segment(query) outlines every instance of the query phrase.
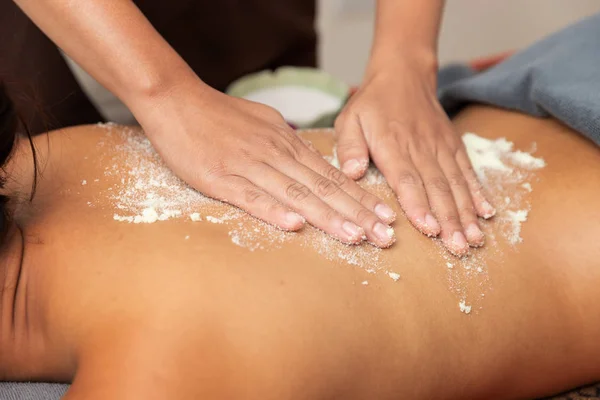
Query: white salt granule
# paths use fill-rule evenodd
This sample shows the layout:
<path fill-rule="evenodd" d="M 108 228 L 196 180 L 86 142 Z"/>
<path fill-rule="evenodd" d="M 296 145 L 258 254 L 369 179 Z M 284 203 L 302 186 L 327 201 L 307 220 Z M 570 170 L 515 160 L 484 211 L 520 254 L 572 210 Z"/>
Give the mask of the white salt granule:
<path fill-rule="evenodd" d="M 133 223 L 134 219 L 134 216 L 121 216 L 117 214 L 114 214 L 113 219 L 117 221 Z"/>
<path fill-rule="evenodd" d="M 393 272 L 388 272 L 388 276 L 395 281 L 398 281 L 400 278 L 400 274 Z"/>
<path fill-rule="evenodd" d="M 512 144 L 504 139 L 499 139 L 492 141 L 478 136 L 472 133 L 465 133 L 462 138 L 473 167 L 480 181 L 485 181 L 484 169 L 505 172 L 511 172 L 511 168 L 503 162 L 501 156 L 512 150 Z"/>
<path fill-rule="evenodd" d="M 122 182 L 105 189 L 104 194 L 113 201 L 115 212 L 113 218 L 117 221 L 133 223 L 152 223 L 185 216 L 193 220 L 202 221 L 201 215 L 213 214 L 205 218 L 208 222 L 226 225 L 230 239 L 235 244 L 251 251 L 274 249 L 292 241 L 317 253 L 332 261 L 360 267 L 370 273 L 384 271 L 391 279 L 400 278 L 400 274 L 391 273 L 381 250 L 368 244 L 347 246 L 311 226 L 306 226 L 300 235 L 283 231 L 257 220 L 238 209 L 226 207 L 194 190 L 176 177 L 164 164 L 147 139 L 134 131 L 120 128 L 116 132 L 124 139 L 124 143 L 116 145 L 114 162 L 106 162 L 105 176 L 115 178 L 115 182 Z M 479 252 L 474 250 L 467 262 L 448 255 L 439 242 L 439 248 L 451 278 L 460 274 L 463 287 L 459 298 L 465 299 L 466 294 L 464 284 L 466 279 L 478 279 L 480 283 L 488 279 L 485 273 L 487 255 L 494 247 L 494 232 L 503 236 L 513 245 L 520 242 L 521 224 L 525 222 L 530 206 L 523 204 L 525 193 L 519 187 L 531 192 L 531 184 L 525 181 L 533 176 L 527 172 L 545 165 L 544 161 L 527 153 L 513 151 L 513 144 L 505 139 L 489 140 L 468 132 L 463 138 L 474 168 L 497 211 L 497 217 L 487 222 L 486 244 Z M 365 176 L 359 183 L 380 195 L 394 196 L 381 173 L 372 164 L 367 170 Z M 331 164 L 340 167 L 336 156 L 326 157 Z M 463 302 L 464 313 L 470 312 L 472 306 Z M 387 232 L 393 236 L 393 228 Z M 121 159 L 126 154 L 125 164 Z"/>
<path fill-rule="evenodd" d="M 393 228 L 392 227 L 388 227 L 386 231 L 386 232 L 388 236 L 388 237 L 393 238 L 395 236 L 395 232 Z"/>
<path fill-rule="evenodd" d="M 203 220 L 202 219 L 199 213 L 196 212 L 189 215 L 190 219 L 195 222 L 199 221 Z"/>
<path fill-rule="evenodd" d="M 541 158 L 537 158 L 528 153 L 521 151 L 517 150 L 517 151 L 510 153 L 509 156 L 510 160 L 516 165 L 528 169 L 539 169 L 545 167 L 546 165 L 545 161 Z"/>
<path fill-rule="evenodd" d="M 521 224 L 527 220 L 528 214 L 528 210 L 517 210 L 515 211 L 507 210 L 505 219 L 507 219 L 512 226 L 512 230 L 509 235 L 508 239 L 512 245 L 523 241 L 520 235 L 521 231 Z"/>
<path fill-rule="evenodd" d="M 470 305 L 466 305 L 466 304 L 465 300 L 461 300 L 459 303 L 459 307 L 460 311 L 466 314 L 468 314 L 470 313 L 472 308 Z"/>
<path fill-rule="evenodd" d="M 367 284 L 368 286 L 368 281 L 364 280 L 366 281 L 361 282 L 361 284 L 366 286 Z"/>
<path fill-rule="evenodd" d="M 463 140 L 474 169 L 483 185 L 490 192 L 502 193 L 505 187 L 511 187 L 515 185 L 519 185 L 530 193 L 532 190 L 531 183 L 522 181 L 527 178 L 527 172 L 545 167 L 546 163 L 542 158 L 537 158 L 530 154 L 519 150 L 513 151 L 513 143 L 509 142 L 503 138 L 495 140 L 491 140 L 480 137 L 472 133 L 464 133 Z M 514 197 L 503 195 L 504 208 L 499 209 L 496 218 L 501 223 L 505 238 L 513 245 L 522 241 L 520 236 L 521 226 L 527 219 L 528 209 L 510 210 L 506 208 L 509 204 L 515 208 L 519 208 L 520 195 L 513 188 L 511 193 Z M 502 180 L 494 186 L 489 185 L 492 179 Z"/>
<path fill-rule="evenodd" d="M 156 210 L 152 207 L 148 207 L 148 208 L 143 209 L 141 217 L 140 215 L 135 216 L 133 222 L 136 223 L 153 223 L 159 220 L 159 216 Z"/>
<path fill-rule="evenodd" d="M 181 216 L 182 212 L 180 210 L 176 210 L 164 209 L 158 218 L 160 221 L 164 221 L 168 219 L 175 218 Z"/>
<path fill-rule="evenodd" d="M 189 234 L 188 236 L 187 234 L 184 239 L 187 240 L 190 238 Z"/>
<path fill-rule="evenodd" d="M 86 180 L 82 180 L 81 185 L 86 185 L 87 183 L 87 181 Z"/>

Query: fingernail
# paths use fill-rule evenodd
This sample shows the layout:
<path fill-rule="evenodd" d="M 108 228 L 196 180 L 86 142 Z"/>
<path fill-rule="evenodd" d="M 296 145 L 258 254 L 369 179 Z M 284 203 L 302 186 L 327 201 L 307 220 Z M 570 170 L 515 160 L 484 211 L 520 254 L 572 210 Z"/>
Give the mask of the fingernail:
<path fill-rule="evenodd" d="M 375 212 L 377 216 L 386 222 L 389 223 L 393 222 L 395 220 L 396 216 L 395 212 L 388 206 L 385 204 L 378 204 L 374 209 Z"/>
<path fill-rule="evenodd" d="M 484 201 L 482 204 L 482 206 L 484 213 L 483 218 L 488 219 L 492 217 L 496 214 L 496 210 L 488 201 Z"/>
<path fill-rule="evenodd" d="M 305 219 L 300 215 L 294 212 L 287 212 L 285 218 L 286 223 L 289 224 L 290 227 L 295 228 L 295 227 L 303 225 L 305 223 Z"/>
<path fill-rule="evenodd" d="M 368 161 L 364 160 L 360 161 L 356 159 L 352 159 L 345 162 L 342 167 L 342 172 L 351 177 L 352 178 L 356 178 L 363 174 L 366 169 L 368 165 Z"/>
<path fill-rule="evenodd" d="M 439 224 L 435 218 L 430 214 L 426 214 L 425 219 L 425 223 L 431 230 L 435 235 L 439 234 L 439 233 L 441 229 Z"/>
<path fill-rule="evenodd" d="M 448 249 L 454 254 L 458 256 L 465 255 L 468 251 L 469 247 L 465 237 L 462 232 L 456 230 L 452 236 L 450 241 L 447 245 Z"/>
<path fill-rule="evenodd" d="M 417 226 L 420 231 L 429 237 L 437 236 L 440 232 L 440 226 L 436 219 L 430 214 L 426 214 L 424 220 L 419 218 L 416 221 Z"/>
<path fill-rule="evenodd" d="M 379 222 L 375 224 L 375 226 L 373 230 L 378 239 L 382 242 L 383 245 L 390 245 L 394 242 L 395 234 L 394 229 Z"/>
<path fill-rule="evenodd" d="M 483 233 L 476 223 L 471 223 L 466 230 L 466 234 L 468 241 L 470 245 L 478 247 L 483 245 L 485 237 Z"/>
<path fill-rule="evenodd" d="M 364 230 L 360 227 L 353 223 L 348 221 L 347 221 L 342 224 L 342 227 L 344 231 L 348 236 L 348 240 L 352 241 L 350 242 L 355 242 L 363 238 L 364 234 Z"/>

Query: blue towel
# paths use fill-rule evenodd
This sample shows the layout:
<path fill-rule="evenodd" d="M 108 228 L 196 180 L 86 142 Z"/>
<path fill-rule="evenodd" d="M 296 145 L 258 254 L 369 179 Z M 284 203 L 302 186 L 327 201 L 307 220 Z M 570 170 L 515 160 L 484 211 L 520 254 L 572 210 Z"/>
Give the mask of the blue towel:
<path fill-rule="evenodd" d="M 0 383 L 0 400 L 58 400 L 63 396 L 68 388 L 68 385 L 43 383 L 12 383 Z"/>
<path fill-rule="evenodd" d="M 600 146 L 600 12 L 542 40 L 484 72 L 478 73 L 466 66 L 454 65 L 441 69 L 438 78 L 438 96 L 443 107 L 452 116 L 464 106 L 470 103 L 482 103 L 517 111 L 537 117 L 554 117 Z"/>

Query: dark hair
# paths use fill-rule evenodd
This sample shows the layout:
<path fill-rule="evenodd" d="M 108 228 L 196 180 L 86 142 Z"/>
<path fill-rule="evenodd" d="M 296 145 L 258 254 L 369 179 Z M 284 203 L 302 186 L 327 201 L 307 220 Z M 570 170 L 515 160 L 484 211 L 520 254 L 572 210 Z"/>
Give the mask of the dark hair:
<path fill-rule="evenodd" d="M 14 104 L 9 97 L 4 84 L 0 81 L 0 168 L 2 172 L 0 176 L 0 188 L 4 188 L 7 178 L 4 168 L 12 155 L 18 132 L 21 128 L 29 141 L 32 150 L 34 166 L 34 176 L 33 185 L 30 197 L 30 202 L 33 198 L 37 181 L 37 159 L 35 149 L 30 132 L 15 108 Z M 11 215 L 9 211 L 9 202 L 10 198 L 4 194 L 0 194 L 0 245 L 3 243 L 10 226 L 11 220 Z"/>

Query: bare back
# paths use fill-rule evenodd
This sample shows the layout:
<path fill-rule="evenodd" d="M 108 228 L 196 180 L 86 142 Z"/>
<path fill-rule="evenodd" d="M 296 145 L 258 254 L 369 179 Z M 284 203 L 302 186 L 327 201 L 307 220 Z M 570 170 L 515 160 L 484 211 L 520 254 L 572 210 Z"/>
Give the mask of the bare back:
<path fill-rule="evenodd" d="M 33 206 L 20 210 L 19 221 L 27 237 L 24 268 L 33 315 L 40 315 L 37 332 L 49 348 L 64 350 L 60 369 L 32 372 L 14 365 L 14 378 L 52 377 L 76 381 L 70 396 L 95 394 L 100 398 L 245 398 L 249 399 L 480 398 L 540 396 L 600 378 L 597 366 L 585 361 L 600 356 L 596 340 L 600 332 L 596 288 L 600 278 L 599 211 L 596 205 L 600 189 L 600 154 L 598 149 L 558 123 L 482 107 L 472 107 L 454 121 L 459 132 L 471 131 L 488 138 L 505 137 L 527 151 L 533 142 L 548 165 L 531 176 L 532 192 L 519 189 L 520 197 L 532 207 L 519 235 L 523 243 L 512 244 L 500 233 L 500 220 L 485 224 L 489 243 L 466 260 L 457 260 L 400 218 L 395 225 L 398 243 L 384 252 L 367 244 L 351 249 L 310 228 L 296 234 L 278 232 L 225 205 L 205 200 L 163 218 L 138 211 L 138 224 L 118 194 L 129 185 L 130 157 L 118 128 L 80 127 L 37 139 L 45 167 Z M 328 132 L 307 132 L 305 137 L 326 154 L 331 152 L 334 137 Z M 29 158 L 16 156 L 13 171 L 23 183 L 30 174 Z M 376 179 L 366 185 L 396 207 L 388 189 Z M 517 191 L 513 187 L 509 194 L 497 192 L 496 204 Z M 51 358 L 41 351 L 24 362 Z M 138 160 L 136 173 L 144 175 L 143 161 Z M 570 370 L 558 370 L 567 364 L 581 366 Z"/>

